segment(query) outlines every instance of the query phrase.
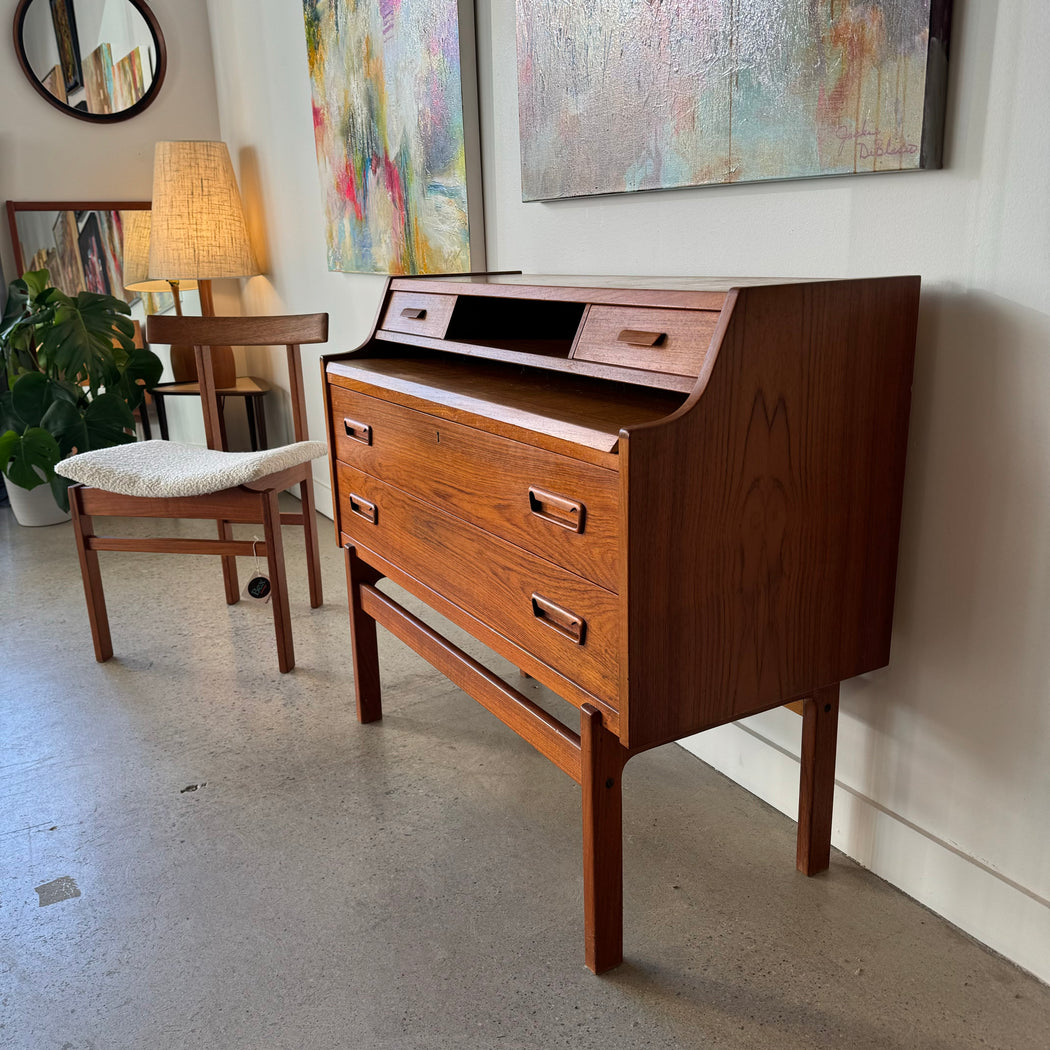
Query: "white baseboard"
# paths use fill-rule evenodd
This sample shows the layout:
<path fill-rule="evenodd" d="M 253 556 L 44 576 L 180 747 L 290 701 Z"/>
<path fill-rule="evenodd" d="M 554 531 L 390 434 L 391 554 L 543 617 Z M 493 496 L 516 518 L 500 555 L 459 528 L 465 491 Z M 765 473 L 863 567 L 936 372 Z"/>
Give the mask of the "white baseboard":
<path fill-rule="evenodd" d="M 837 779 L 835 792 L 832 843 L 839 850 L 970 935 L 1043 980 L 1050 983 L 1050 901 L 1005 876 Z M 752 718 L 749 723 L 736 723 L 711 730 L 680 742 L 687 750 L 793 819 L 797 819 L 799 764 L 798 755 L 763 736 Z"/>

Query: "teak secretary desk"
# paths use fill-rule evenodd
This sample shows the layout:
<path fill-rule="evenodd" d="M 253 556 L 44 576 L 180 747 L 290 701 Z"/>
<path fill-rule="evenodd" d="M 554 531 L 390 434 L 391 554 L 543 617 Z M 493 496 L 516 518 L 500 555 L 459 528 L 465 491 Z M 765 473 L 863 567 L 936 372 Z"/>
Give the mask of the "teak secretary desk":
<path fill-rule="evenodd" d="M 375 623 L 392 631 L 582 786 L 586 964 L 599 973 L 622 961 L 621 772 L 637 752 L 789 702 L 801 701 L 803 716 L 797 867 L 810 875 L 829 865 L 839 682 L 888 663 L 919 288 L 918 277 L 825 281 L 635 279 L 492 276 L 391 279 L 371 336 L 355 351 L 323 359 L 337 535 L 346 555 L 358 717 L 363 723 L 382 717 Z M 577 735 L 375 587 L 384 576 L 398 584 L 581 710 Z"/>

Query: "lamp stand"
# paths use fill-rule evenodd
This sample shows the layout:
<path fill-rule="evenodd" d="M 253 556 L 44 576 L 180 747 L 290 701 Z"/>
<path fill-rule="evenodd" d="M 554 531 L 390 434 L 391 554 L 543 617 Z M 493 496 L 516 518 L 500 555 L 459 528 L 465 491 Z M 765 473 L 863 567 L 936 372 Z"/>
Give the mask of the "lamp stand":
<path fill-rule="evenodd" d="M 214 346 L 211 350 L 216 389 L 232 388 L 236 386 L 236 365 L 232 348 L 228 346 Z M 176 382 L 198 382 L 194 350 L 193 346 L 171 346 L 170 356 L 172 372 Z M 211 280 L 201 279 L 197 282 L 202 316 L 215 316 Z M 182 310 L 179 289 L 179 281 L 169 281 L 174 296 L 177 315 L 182 316 Z"/>

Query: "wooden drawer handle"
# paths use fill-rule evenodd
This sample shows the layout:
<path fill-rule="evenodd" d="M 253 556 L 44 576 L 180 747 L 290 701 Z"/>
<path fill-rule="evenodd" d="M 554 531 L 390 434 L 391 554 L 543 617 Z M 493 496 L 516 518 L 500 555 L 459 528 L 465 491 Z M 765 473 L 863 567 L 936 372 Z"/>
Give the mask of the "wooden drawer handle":
<path fill-rule="evenodd" d="M 559 633 L 567 637 L 576 644 L 583 644 L 586 630 L 586 621 L 538 594 L 534 592 L 531 597 L 533 613 L 536 618 Z"/>
<path fill-rule="evenodd" d="M 585 505 L 578 501 L 535 487 L 529 487 L 529 501 L 531 513 L 542 519 L 577 533 L 583 533 L 585 514 Z"/>
<path fill-rule="evenodd" d="M 347 436 L 366 445 L 371 445 L 372 441 L 372 429 L 370 425 L 361 423 L 344 417 L 344 428 Z"/>
<path fill-rule="evenodd" d="M 408 319 L 419 320 L 425 319 L 427 312 L 425 308 L 411 307 L 406 307 L 401 310 L 401 317 Z"/>
<path fill-rule="evenodd" d="M 377 520 L 377 506 L 373 503 L 353 493 L 349 493 L 349 505 L 352 512 L 372 524 L 376 524 Z"/>
<path fill-rule="evenodd" d="M 665 341 L 667 337 L 666 333 L 626 329 L 621 331 L 617 337 L 617 341 L 623 342 L 631 345 L 651 347 L 659 345 Z"/>

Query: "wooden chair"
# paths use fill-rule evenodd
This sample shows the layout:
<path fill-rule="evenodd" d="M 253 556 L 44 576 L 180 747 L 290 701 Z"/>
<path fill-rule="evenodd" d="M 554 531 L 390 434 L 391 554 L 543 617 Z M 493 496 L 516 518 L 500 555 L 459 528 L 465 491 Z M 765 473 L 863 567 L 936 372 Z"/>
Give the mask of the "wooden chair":
<path fill-rule="evenodd" d="M 102 663 L 113 653 L 97 552 L 116 551 L 217 554 L 222 561 L 227 604 L 240 600 L 235 556 L 265 556 L 269 575 L 280 672 L 284 673 L 295 665 L 283 551 L 281 525 L 302 524 L 305 535 L 311 608 L 322 605 L 322 589 L 310 460 L 327 454 L 324 443 L 308 441 L 299 344 L 324 342 L 327 338 L 327 313 L 268 317 L 196 317 L 152 316 L 147 324 L 150 342 L 191 344 L 195 349 L 208 449 L 164 441 L 145 441 L 79 454 L 61 462 L 56 470 L 79 484 L 70 487 L 70 503 L 96 657 Z M 295 444 L 258 452 L 230 453 L 225 448 L 210 352 L 211 345 L 271 346 L 286 345 Z M 210 519 L 218 522 L 218 539 L 107 537 L 94 533 L 93 515 Z M 278 503 L 279 492 L 298 484 L 302 503 L 301 513 L 281 514 Z M 262 524 L 263 541 L 233 539 L 232 523 Z"/>

